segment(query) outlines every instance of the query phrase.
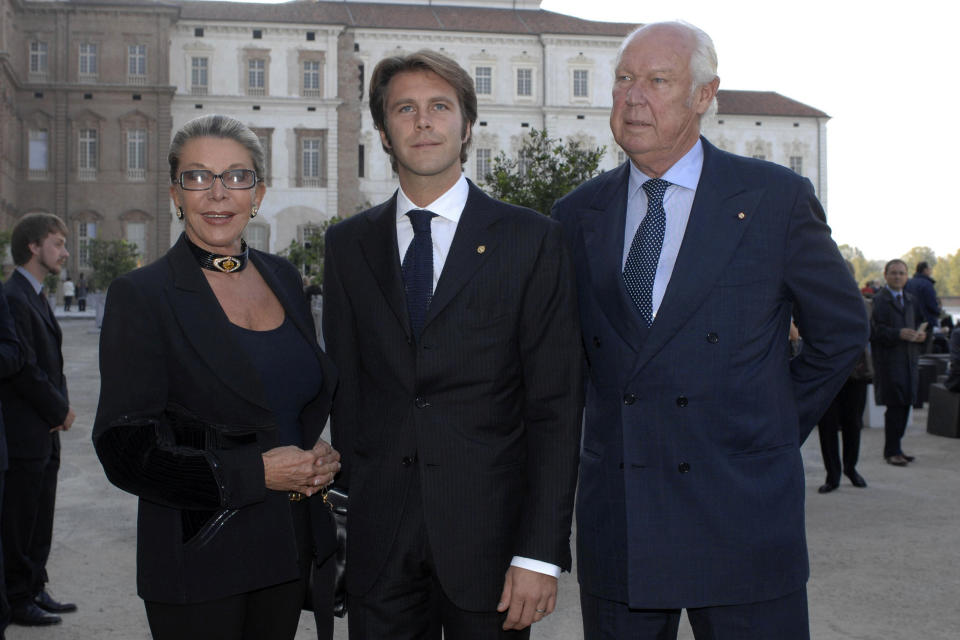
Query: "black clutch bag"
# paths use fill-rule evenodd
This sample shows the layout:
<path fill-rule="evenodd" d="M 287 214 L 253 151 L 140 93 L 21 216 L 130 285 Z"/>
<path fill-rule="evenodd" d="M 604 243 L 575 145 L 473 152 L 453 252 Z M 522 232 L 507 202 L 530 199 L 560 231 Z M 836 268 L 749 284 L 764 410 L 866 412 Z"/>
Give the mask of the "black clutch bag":
<path fill-rule="evenodd" d="M 349 499 L 345 491 L 335 486 L 330 486 L 325 493 L 323 499 L 330 509 L 336 530 L 337 546 L 334 557 L 335 569 L 333 614 L 338 617 L 345 617 L 347 610 L 346 577 L 345 572 L 346 568 L 347 516 Z"/>

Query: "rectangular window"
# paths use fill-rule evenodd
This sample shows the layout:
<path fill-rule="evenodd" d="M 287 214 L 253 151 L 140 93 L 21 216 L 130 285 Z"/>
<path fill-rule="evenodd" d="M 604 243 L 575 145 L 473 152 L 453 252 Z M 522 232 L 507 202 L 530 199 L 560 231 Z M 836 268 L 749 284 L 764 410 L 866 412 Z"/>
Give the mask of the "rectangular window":
<path fill-rule="evenodd" d="M 81 222 L 77 224 L 77 252 L 79 265 L 82 267 L 90 267 L 90 241 L 96 238 L 96 223 L 92 222 L 88 223 Z"/>
<path fill-rule="evenodd" d="M 296 187 L 316 187 L 323 188 L 327 187 L 327 131 L 322 129 L 296 129 L 297 143 L 297 153 L 295 157 L 296 167 Z"/>
<path fill-rule="evenodd" d="M 48 46 L 47 42 L 33 41 L 30 43 L 29 56 L 29 73 L 36 79 L 40 79 L 45 78 L 48 72 Z"/>
<path fill-rule="evenodd" d="M 97 45 L 93 43 L 79 43 L 78 71 L 81 80 L 89 80 L 96 79 L 98 72 L 97 49 Z"/>
<path fill-rule="evenodd" d="M 589 93 L 588 78 L 588 70 L 582 70 L 578 69 L 573 71 L 573 96 L 583 98 L 588 97 Z"/>
<path fill-rule="evenodd" d="M 790 169 L 798 174 L 803 175 L 803 160 L 801 156 L 790 156 L 789 163 Z"/>
<path fill-rule="evenodd" d="M 127 70 L 128 84 L 134 84 L 141 85 L 146 83 L 146 45 L 130 45 L 128 48 L 128 65 Z"/>
<path fill-rule="evenodd" d="M 475 79 L 476 93 L 479 95 L 492 95 L 492 68 L 488 66 L 479 66 L 475 68 Z"/>
<path fill-rule="evenodd" d="M 31 179 L 42 179 L 47 177 L 48 173 L 48 154 L 49 132 L 46 130 L 30 130 L 28 136 L 28 177 Z"/>
<path fill-rule="evenodd" d="M 322 96 L 320 81 L 320 61 L 316 60 L 307 60 L 303 62 L 303 95 L 307 97 L 318 97 Z"/>
<path fill-rule="evenodd" d="M 365 178 L 365 147 L 362 143 L 358 147 L 358 178 Z"/>
<path fill-rule="evenodd" d="M 491 158 L 491 149 L 487 148 L 476 148 L 476 173 L 475 177 L 478 182 L 483 182 L 492 169 Z"/>
<path fill-rule="evenodd" d="M 517 69 L 516 78 L 517 76 L 517 82 L 516 91 L 518 96 L 532 96 L 532 69 L 528 68 Z"/>
<path fill-rule="evenodd" d="M 302 138 L 302 162 L 301 169 L 303 186 L 308 186 L 317 187 L 321 186 L 321 167 L 323 163 L 322 142 L 322 138 Z"/>
<path fill-rule="evenodd" d="M 208 57 L 191 57 L 191 95 L 207 95 L 208 89 Z"/>
<path fill-rule="evenodd" d="M 78 162 L 78 179 L 81 181 L 91 181 L 96 179 L 97 167 L 98 137 L 98 133 L 96 129 L 81 129 L 79 132 L 78 143 L 78 149 L 79 153 Z"/>
<path fill-rule="evenodd" d="M 132 129 L 127 131 L 126 170 L 128 180 L 133 180 L 140 181 L 145 180 L 146 176 L 147 138 L 147 132 L 143 129 Z"/>
<path fill-rule="evenodd" d="M 248 88 L 247 95 L 260 96 L 265 95 L 265 71 L 266 67 L 264 59 L 248 59 Z"/>
<path fill-rule="evenodd" d="M 137 254 L 141 257 L 145 256 L 146 242 L 146 222 L 125 222 L 125 239 L 127 243 L 134 245 L 137 249 Z"/>

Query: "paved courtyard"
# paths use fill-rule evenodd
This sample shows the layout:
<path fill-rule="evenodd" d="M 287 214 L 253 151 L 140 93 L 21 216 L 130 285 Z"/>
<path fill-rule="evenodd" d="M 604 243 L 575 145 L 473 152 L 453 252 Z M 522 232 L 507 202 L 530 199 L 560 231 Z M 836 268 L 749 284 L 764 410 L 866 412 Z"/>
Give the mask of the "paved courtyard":
<path fill-rule="evenodd" d="M 918 460 L 907 468 L 887 466 L 881 458 L 882 429 L 864 429 L 860 468 L 870 487 L 857 490 L 845 482 L 837 492 L 822 497 L 815 489 L 825 480 L 816 433 L 803 447 L 807 477 L 807 524 L 812 576 L 808 587 L 812 636 L 815 640 L 955 640 L 960 634 L 960 441 L 926 434 L 924 411 L 916 411 L 903 445 Z M 63 624 L 48 628 L 9 627 L 8 640 L 137 640 L 150 638 L 141 602 L 135 592 L 135 543 L 136 499 L 106 482 L 90 440 L 99 387 L 97 360 L 99 334 L 91 317 L 61 319 L 69 390 L 77 418 L 72 430 L 63 435 L 63 451 L 53 548 L 49 564 L 52 594 L 78 603 L 79 612 L 65 615 Z M 581 639 L 576 577 L 563 575 L 557 612 L 535 628 L 534 638 L 565 640 Z M 312 618 L 304 614 L 297 640 L 315 638 Z M 337 638 L 346 640 L 346 621 L 337 621 Z M 680 638 L 693 638 L 685 621 Z"/>

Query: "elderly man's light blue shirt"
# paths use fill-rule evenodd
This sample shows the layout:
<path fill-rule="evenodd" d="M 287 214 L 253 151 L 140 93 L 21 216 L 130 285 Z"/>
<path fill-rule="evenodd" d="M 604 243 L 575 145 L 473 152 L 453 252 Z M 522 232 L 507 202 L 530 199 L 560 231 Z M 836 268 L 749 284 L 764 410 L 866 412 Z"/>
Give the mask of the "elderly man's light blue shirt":
<path fill-rule="evenodd" d="M 699 138 L 693 147 L 660 178 L 671 183 L 664 196 L 664 209 L 666 213 L 665 232 L 652 292 L 652 308 L 655 319 L 671 276 L 687 225 L 703 165 L 703 147 Z M 622 263 L 625 266 L 631 243 L 647 211 L 647 196 L 642 186 L 650 177 L 642 173 L 631 161 L 630 170 Z"/>

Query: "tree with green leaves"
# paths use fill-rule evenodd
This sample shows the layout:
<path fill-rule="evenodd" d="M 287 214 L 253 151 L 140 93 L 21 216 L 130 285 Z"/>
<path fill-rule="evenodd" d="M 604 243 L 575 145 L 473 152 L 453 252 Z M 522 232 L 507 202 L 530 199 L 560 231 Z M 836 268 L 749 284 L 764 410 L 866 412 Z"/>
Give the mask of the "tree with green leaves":
<path fill-rule="evenodd" d="M 482 178 L 482 184 L 491 196 L 503 201 L 533 209 L 547 215 L 556 201 L 587 180 L 599 173 L 598 167 L 605 151 L 604 147 L 586 148 L 581 142 L 550 138 L 545 130 L 532 130 L 523 142 L 517 159 L 511 159 L 502 151 L 494 160 L 491 172 Z"/>
<path fill-rule="evenodd" d="M 934 267 L 937 262 L 936 254 L 932 248 L 924 246 L 917 246 L 912 248 L 900 258 L 908 265 L 908 271 L 911 275 L 915 272 L 918 262 L 927 262 L 930 267 Z"/>
<path fill-rule="evenodd" d="M 305 278 L 309 277 L 316 284 L 323 284 L 323 269 L 325 249 L 325 232 L 332 225 L 341 220 L 337 215 L 317 225 L 310 225 L 304 230 L 302 243 L 295 238 L 286 249 L 279 253 L 284 256 L 298 269 Z"/>
<path fill-rule="evenodd" d="M 933 267 L 932 277 L 936 280 L 937 293 L 941 296 L 960 296 L 960 249 L 954 253 L 939 259 Z"/>
<path fill-rule="evenodd" d="M 869 281 L 879 280 L 883 282 L 883 268 L 886 261 L 876 260 L 867 260 L 860 249 L 847 244 L 839 245 L 839 250 L 842 256 L 854 265 L 854 277 L 858 285 L 862 287 Z"/>
<path fill-rule="evenodd" d="M 138 266 L 139 252 L 137 245 L 121 240 L 91 239 L 89 243 L 89 262 L 94 271 L 91 280 L 92 288 L 99 291 L 105 290 L 115 278 L 132 270 Z"/>

